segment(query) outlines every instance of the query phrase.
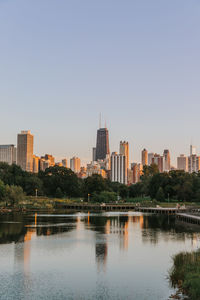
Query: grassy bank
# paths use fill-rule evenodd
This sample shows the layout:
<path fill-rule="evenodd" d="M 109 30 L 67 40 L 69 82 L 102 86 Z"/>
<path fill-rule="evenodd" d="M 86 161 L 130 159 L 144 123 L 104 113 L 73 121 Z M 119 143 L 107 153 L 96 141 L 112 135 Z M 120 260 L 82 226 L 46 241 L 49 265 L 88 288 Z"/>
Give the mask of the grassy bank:
<path fill-rule="evenodd" d="M 57 203 L 69 204 L 70 203 L 83 203 L 84 199 L 80 197 L 78 198 L 61 198 L 63 199 L 58 198 L 42 197 L 27 196 L 22 199 L 14 203 L 14 207 L 16 208 L 28 210 L 31 209 L 42 209 L 51 210 L 55 208 Z M 161 207 L 176 207 L 176 206 L 178 202 L 172 201 L 174 202 L 159 202 L 155 200 L 151 201 L 151 199 L 147 197 L 137 197 L 135 198 L 122 199 L 119 201 L 117 201 L 118 204 L 127 203 L 129 203 L 134 204 L 138 206 L 149 207 L 155 207 L 158 205 Z M 182 202 L 179 204 L 197 208 L 195 207 L 200 207 L 200 204 L 196 202 L 197 203 L 187 202 Z M 0 208 L 6 207 L 6 203 L 7 202 L 4 201 L 0 202 Z M 100 204 L 100 202 L 94 200 L 89 203 L 98 204 Z M 111 203 L 111 200 L 107 202 Z"/>
<path fill-rule="evenodd" d="M 170 279 L 173 286 L 176 287 L 180 288 L 185 294 L 189 296 L 189 299 L 194 300 L 200 300 L 200 249 L 199 251 L 190 253 L 184 252 L 174 256 L 173 261 L 173 267 L 171 271 L 170 272 Z"/>

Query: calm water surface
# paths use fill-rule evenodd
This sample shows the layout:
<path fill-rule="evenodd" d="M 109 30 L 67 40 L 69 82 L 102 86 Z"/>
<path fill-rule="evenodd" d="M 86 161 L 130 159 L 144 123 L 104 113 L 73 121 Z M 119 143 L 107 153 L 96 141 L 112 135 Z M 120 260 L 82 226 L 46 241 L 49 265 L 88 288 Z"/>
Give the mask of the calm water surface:
<path fill-rule="evenodd" d="M 196 229 L 185 227 L 180 223 L 176 223 L 174 217 L 145 215 L 132 212 L 130 213 L 107 213 L 101 214 L 73 213 L 62 215 L 16 215 L 0 217 L 0 299 L 122 299 L 145 300 L 167 300 L 173 292 L 167 280 L 168 271 L 172 264 L 172 256 L 180 251 L 196 249 L 200 244 L 200 235 Z"/>

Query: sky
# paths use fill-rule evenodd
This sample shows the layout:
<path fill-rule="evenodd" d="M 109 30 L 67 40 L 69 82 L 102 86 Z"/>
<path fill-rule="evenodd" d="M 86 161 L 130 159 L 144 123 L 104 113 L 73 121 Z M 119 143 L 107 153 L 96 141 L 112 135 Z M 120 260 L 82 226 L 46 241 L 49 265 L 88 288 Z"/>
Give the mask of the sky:
<path fill-rule="evenodd" d="M 189 154 L 189 146 L 191 142 L 197 147 L 198 154 L 200 154 L 199 124 L 200 100 L 200 0 L 194 0 L 83 0 L 0 0 L 0 144 L 16 143 L 18 133 L 22 130 L 31 130 L 35 137 L 34 150 L 35 154 L 42 155 L 46 153 L 53 154 L 58 160 L 65 157 L 79 156 L 84 163 L 91 160 L 92 150 L 96 143 L 96 134 L 99 124 L 100 111 L 110 133 L 110 151 L 119 151 L 119 140 L 127 140 L 130 144 L 130 160 L 140 162 L 141 150 L 145 147 L 148 151 L 162 154 L 164 149 L 169 149 L 172 157 L 172 163 L 176 164 L 176 157 L 181 153 Z"/>

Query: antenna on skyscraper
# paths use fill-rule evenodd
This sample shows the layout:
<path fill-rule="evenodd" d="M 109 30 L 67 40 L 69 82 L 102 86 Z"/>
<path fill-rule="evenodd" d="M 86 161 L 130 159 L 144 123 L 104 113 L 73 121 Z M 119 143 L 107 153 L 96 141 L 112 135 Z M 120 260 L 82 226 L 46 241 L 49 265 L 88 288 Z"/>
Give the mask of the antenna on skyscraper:
<path fill-rule="evenodd" d="M 105 121 L 105 128 L 107 128 L 106 119 Z"/>
<path fill-rule="evenodd" d="M 101 128 L 101 114 L 100 112 L 99 121 L 99 128 Z"/>

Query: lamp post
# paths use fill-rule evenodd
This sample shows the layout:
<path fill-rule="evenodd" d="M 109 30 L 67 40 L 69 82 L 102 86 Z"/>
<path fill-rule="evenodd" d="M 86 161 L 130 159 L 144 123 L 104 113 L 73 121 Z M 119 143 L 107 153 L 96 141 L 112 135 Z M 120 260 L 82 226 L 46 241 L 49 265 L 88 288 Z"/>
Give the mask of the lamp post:
<path fill-rule="evenodd" d="M 88 203 L 90 200 L 90 194 L 88 192 Z"/>

